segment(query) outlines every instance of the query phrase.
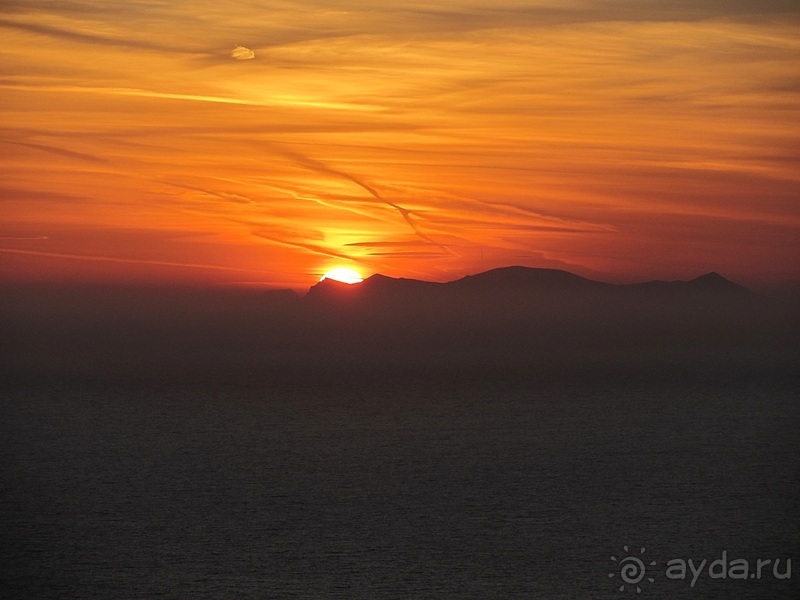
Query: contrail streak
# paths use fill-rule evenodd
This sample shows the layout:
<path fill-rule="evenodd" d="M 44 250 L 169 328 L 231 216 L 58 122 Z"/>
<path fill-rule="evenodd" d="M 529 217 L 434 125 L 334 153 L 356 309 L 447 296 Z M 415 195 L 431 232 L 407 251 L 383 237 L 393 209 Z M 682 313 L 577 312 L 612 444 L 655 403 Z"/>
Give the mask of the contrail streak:
<path fill-rule="evenodd" d="M 344 259 L 349 261 L 362 262 L 359 259 L 351 257 L 346 254 L 329 250 L 314 244 L 290 241 L 277 237 L 271 235 L 262 231 L 253 231 L 251 235 L 273 242 L 293 247 L 305 249 L 318 254 Z"/>
<path fill-rule="evenodd" d="M 108 161 L 102 158 L 95 156 L 48 145 L 17 141 L 5 140 L 0 140 L 0 143 L 11 144 L 19 146 L 26 147 L 38 150 L 71 158 L 97 163 L 107 163 Z"/>
<path fill-rule="evenodd" d="M 119 258 L 99 255 L 85 255 L 65 253 L 48 252 L 0 248 L 0 253 L 5 253 L 66 259 L 102 262 L 109 262 L 133 264 L 141 264 L 176 267 L 216 270 L 244 272 L 259 273 L 264 273 L 263 270 L 250 269 L 215 265 L 186 263 L 151 260 Z"/>
<path fill-rule="evenodd" d="M 437 242 L 421 231 L 411 217 L 411 212 L 403 207 L 383 197 L 376 189 L 362 181 L 355 176 L 349 173 L 335 169 L 320 161 L 287 149 L 282 147 L 275 146 L 276 151 L 284 155 L 302 166 L 314 171 L 321 173 L 336 176 L 351 181 L 366 191 L 377 200 L 397 210 L 416 235 L 430 244 L 438 247 L 453 255 L 453 252 L 448 247 Z"/>

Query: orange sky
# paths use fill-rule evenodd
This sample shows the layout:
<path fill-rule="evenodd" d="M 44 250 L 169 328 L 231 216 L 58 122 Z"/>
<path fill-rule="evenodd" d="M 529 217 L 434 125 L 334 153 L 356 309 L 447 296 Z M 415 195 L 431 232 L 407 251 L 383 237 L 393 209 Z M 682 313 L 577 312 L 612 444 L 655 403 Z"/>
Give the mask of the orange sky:
<path fill-rule="evenodd" d="M 333 0 L 220 3 L 215 0 L 110 3 L 13 0 L 0 7 L 0 280 L 229 283 L 305 288 L 331 267 L 350 266 L 362 272 L 441 280 L 509 264 L 561 268 L 607 281 L 690 278 L 712 270 L 745 284 L 797 283 L 800 273 L 800 11 L 792 1 L 456 0 L 426 2 Z"/>

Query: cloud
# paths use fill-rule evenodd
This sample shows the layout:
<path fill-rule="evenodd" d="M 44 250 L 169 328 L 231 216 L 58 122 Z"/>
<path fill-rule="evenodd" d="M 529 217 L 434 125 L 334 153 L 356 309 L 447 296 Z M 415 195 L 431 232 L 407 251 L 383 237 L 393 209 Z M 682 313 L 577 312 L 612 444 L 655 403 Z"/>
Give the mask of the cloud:
<path fill-rule="evenodd" d="M 46 252 L 29 250 L 6 248 L 0 248 L 0 253 L 35 256 L 51 258 L 88 261 L 99 262 L 108 262 L 176 267 L 211 270 L 262 273 L 262 270 L 244 268 L 231 266 L 193 263 L 132 258 L 127 258 L 98 255 L 89 255 L 58 252 Z"/>
<path fill-rule="evenodd" d="M 366 247 L 404 247 L 408 248 L 419 247 L 429 247 L 428 242 L 413 240 L 415 241 L 372 241 L 348 243 L 346 246 Z"/>
<path fill-rule="evenodd" d="M 647 276 L 679 275 L 661 255 L 719 257 L 712 267 L 796 272 L 788 255 L 798 247 L 773 231 L 776 220 L 797 234 L 798 130 L 785 125 L 798 120 L 797 20 L 796 0 L 650 0 L 433 0 L 377 0 L 368 6 L 349 0 L 271 3 L 268 11 L 249 1 L 221 9 L 210 0 L 170 3 L 137 0 L 100 9 L 94 0 L 6 0 L 0 13 L 0 50 L 9 57 L 1 79 L 0 193 L 5 235 L 58 231 L 77 222 L 102 230 L 134 222 L 155 228 L 210 229 L 220 237 L 178 244 L 112 238 L 87 245 L 86 236 L 42 242 L 3 242 L 0 246 L 44 246 L 68 256 L 118 256 L 192 264 L 207 256 L 230 266 L 263 265 L 299 287 L 325 263 L 357 258 L 374 271 L 424 278 L 529 260 L 541 267 L 541 255 L 617 275 L 644 273 L 648 261 L 660 269 Z M 753 223 L 753 235 L 724 235 L 727 217 Z M 255 58 L 261 59 L 237 69 L 230 62 Z M 87 263 L 64 269 L 96 270 Z"/>
<path fill-rule="evenodd" d="M 266 230 L 254 230 L 251 235 L 273 242 L 284 245 L 307 250 L 319 255 L 344 259 L 357 262 L 362 262 L 356 257 L 350 256 L 345 253 L 335 251 L 317 244 L 299 241 L 287 240 L 273 234 Z"/>
<path fill-rule="evenodd" d="M 94 33 L 71 30 L 66 28 L 37 23 L 20 22 L 0 17 L 0 28 L 12 29 L 49 37 L 80 43 L 143 50 L 154 50 L 162 52 L 174 51 L 174 48 L 145 40 L 114 37 Z"/>
<path fill-rule="evenodd" d="M 241 45 L 237 45 L 231 52 L 231 57 L 238 60 L 250 60 L 255 58 L 255 53 L 250 49 Z"/>
<path fill-rule="evenodd" d="M 0 143 L 9 144 L 30 148 L 53 154 L 75 159 L 97 163 L 104 163 L 108 162 L 103 158 L 83 153 L 47 145 L 34 143 L 6 140 L 0 140 Z"/>
<path fill-rule="evenodd" d="M 335 169 L 322 162 L 290 150 L 276 146 L 275 150 L 293 160 L 298 164 L 316 172 L 341 177 L 354 183 L 366 191 L 378 201 L 397 210 L 402 217 L 418 237 L 430 244 L 438 247 L 450 254 L 454 254 L 448 247 L 437 242 L 422 232 L 413 219 L 411 211 L 385 198 L 373 187 L 367 184 L 359 178 L 350 173 Z"/>

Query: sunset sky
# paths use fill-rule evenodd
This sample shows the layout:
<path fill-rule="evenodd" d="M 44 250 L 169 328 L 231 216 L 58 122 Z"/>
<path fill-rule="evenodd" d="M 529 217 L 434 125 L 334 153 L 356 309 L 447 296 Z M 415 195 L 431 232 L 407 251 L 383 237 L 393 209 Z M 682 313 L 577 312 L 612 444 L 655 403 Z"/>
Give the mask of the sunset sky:
<path fill-rule="evenodd" d="M 372 0 L 171 1 L 5 0 L 0 7 L 0 281 L 235 284 L 304 289 L 333 267 L 442 281 L 504 265 L 561 268 L 601 280 L 688 279 L 713 270 L 745 285 L 771 285 L 800 282 L 800 6 L 793 0 Z"/>

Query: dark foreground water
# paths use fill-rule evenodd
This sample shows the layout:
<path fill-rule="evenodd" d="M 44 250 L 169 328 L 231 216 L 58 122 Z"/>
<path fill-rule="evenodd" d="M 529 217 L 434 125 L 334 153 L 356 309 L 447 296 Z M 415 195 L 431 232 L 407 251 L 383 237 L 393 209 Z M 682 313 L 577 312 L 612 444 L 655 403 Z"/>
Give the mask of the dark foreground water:
<path fill-rule="evenodd" d="M 2 598 L 750 598 L 800 598 L 800 408 L 794 380 L 777 373 L 701 374 L 658 372 L 633 376 L 481 377 L 466 374 L 304 377 L 253 377 L 249 385 L 62 383 L 16 385 L 2 390 L 2 488 L 0 492 Z M 621 571 L 628 554 L 641 559 L 647 571 L 643 579 Z M 699 574 L 667 572 L 667 561 L 691 559 Z"/>

